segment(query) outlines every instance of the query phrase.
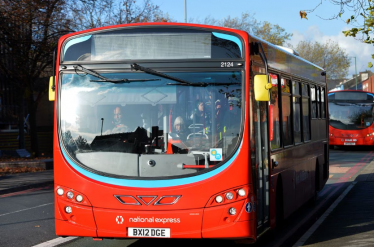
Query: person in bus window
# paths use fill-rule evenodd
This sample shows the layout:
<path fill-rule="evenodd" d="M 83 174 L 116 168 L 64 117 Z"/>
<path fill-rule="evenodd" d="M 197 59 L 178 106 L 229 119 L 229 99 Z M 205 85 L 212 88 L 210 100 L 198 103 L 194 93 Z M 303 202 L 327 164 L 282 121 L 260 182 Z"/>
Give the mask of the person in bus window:
<path fill-rule="evenodd" d="M 191 118 L 195 124 L 201 124 L 204 129 L 209 127 L 210 123 L 210 119 L 209 115 L 205 110 L 203 101 L 198 101 L 197 105 L 197 109 L 195 111 L 192 115 Z"/>
<path fill-rule="evenodd" d="M 220 126 L 224 123 L 222 123 L 223 119 L 223 114 L 221 101 L 220 100 L 216 100 L 215 104 L 216 110 L 216 116 L 215 114 L 217 129 L 218 132 L 221 131 L 222 126 Z"/>
<path fill-rule="evenodd" d="M 174 124 L 174 132 L 178 135 L 181 140 L 185 140 L 186 138 L 185 128 L 184 121 L 182 117 L 179 116 L 175 119 Z"/>
<path fill-rule="evenodd" d="M 128 127 L 123 123 L 123 119 L 121 113 L 121 108 L 118 106 L 114 108 L 113 113 L 112 128 L 111 132 L 112 134 L 117 133 L 121 133 L 128 132 Z"/>

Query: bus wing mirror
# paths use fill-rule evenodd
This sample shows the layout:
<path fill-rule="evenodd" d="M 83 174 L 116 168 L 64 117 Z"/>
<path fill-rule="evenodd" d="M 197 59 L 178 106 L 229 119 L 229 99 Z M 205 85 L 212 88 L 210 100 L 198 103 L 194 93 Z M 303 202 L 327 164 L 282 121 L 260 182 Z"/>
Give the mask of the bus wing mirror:
<path fill-rule="evenodd" d="M 268 77 L 265 75 L 255 75 L 254 80 L 254 86 L 255 100 L 258 101 L 268 101 L 270 100 L 269 93 L 270 88 L 272 88 L 272 84 L 271 83 L 267 83 L 271 80 L 266 78 Z"/>
<path fill-rule="evenodd" d="M 51 76 L 49 82 L 49 101 L 54 101 L 55 99 L 55 84 L 54 86 L 55 77 L 53 76 Z"/>

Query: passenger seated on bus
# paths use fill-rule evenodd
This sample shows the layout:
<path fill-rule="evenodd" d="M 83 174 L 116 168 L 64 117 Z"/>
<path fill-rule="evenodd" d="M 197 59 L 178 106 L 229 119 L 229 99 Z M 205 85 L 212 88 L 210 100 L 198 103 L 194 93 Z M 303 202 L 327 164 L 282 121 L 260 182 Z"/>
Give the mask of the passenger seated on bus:
<path fill-rule="evenodd" d="M 184 121 L 182 117 L 179 116 L 175 119 L 174 124 L 174 133 L 177 134 L 181 141 L 182 140 L 186 140 L 187 134 L 186 136 L 186 131 Z"/>
<path fill-rule="evenodd" d="M 193 120 L 193 123 L 196 124 L 200 124 L 202 127 L 202 129 L 209 129 L 210 125 L 211 122 L 209 113 L 205 111 L 204 104 L 204 102 L 202 101 L 198 101 L 197 105 L 197 109 L 195 111 L 191 116 L 191 120 Z"/>

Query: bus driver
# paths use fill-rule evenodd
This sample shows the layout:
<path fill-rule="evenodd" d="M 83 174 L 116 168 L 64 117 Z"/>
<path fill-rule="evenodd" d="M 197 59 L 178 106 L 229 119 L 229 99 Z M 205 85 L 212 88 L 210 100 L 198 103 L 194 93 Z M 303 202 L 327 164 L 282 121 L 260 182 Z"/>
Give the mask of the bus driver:
<path fill-rule="evenodd" d="M 110 133 L 112 134 L 117 133 L 124 133 L 128 131 L 128 127 L 124 124 L 123 123 L 122 121 L 121 108 L 118 106 L 114 108 L 113 114 L 112 129 Z"/>

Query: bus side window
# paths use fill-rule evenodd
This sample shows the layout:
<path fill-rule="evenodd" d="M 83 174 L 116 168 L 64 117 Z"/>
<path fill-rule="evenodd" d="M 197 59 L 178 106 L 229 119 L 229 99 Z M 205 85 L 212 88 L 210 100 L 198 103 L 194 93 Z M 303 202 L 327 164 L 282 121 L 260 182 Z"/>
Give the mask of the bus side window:
<path fill-rule="evenodd" d="M 317 118 L 317 103 L 316 94 L 316 90 L 315 86 L 311 86 L 310 89 L 311 95 L 312 107 L 312 111 L 311 118 Z"/>
<path fill-rule="evenodd" d="M 274 124 L 270 124 L 270 136 L 271 148 L 272 150 L 277 149 L 281 147 L 280 131 L 279 110 L 279 89 L 278 85 L 279 85 L 278 81 L 279 77 L 278 76 L 274 74 L 270 74 L 271 82 L 272 83 L 272 87 L 270 90 L 270 114 L 269 112 L 270 117 L 269 120 L 274 122 L 272 123 Z"/>
<path fill-rule="evenodd" d="M 317 107 L 317 118 L 322 118 L 321 111 L 321 100 L 320 95 L 321 97 L 320 92 L 320 87 L 316 87 L 316 91 Z"/>
<path fill-rule="evenodd" d="M 300 98 L 301 92 L 300 83 L 298 82 L 293 81 L 292 84 L 292 88 L 293 88 L 292 92 L 293 98 L 292 96 L 293 116 L 293 117 L 294 139 L 295 143 L 300 143 L 302 139 L 301 136 L 301 96 Z"/>
<path fill-rule="evenodd" d="M 321 88 L 321 118 L 324 118 L 325 120 L 326 116 L 326 111 L 325 96 L 325 89 L 323 88 Z"/>
<path fill-rule="evenodd" d="M 302 114 L 303 122 L 302 120 L 303 126 L 303 141 L 309 141 L 310 139 L 310 102 L 309 91 L 310 93 L 309 86 L 306 84 L 302 84 Z"/>
<path fill-rule="evenodd" d="M 288 146 L 293 144 L 292 136 L 293 136 L 292 130 L 292 126 L 293 122 L 291 116 L 291 110 L 292 112 L 291 105 L 291 81 L 287 79 L 281 79 L 282 103 L 282 116 L 283 142 L 284 146 Z"/>

